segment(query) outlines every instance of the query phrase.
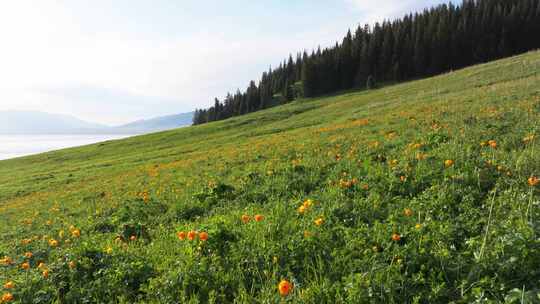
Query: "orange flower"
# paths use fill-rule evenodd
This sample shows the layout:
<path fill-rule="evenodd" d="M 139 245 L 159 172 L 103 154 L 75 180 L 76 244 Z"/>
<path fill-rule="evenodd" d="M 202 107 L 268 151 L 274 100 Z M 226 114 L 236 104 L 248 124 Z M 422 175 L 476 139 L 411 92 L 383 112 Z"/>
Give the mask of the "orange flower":
<path fill-rule="evenodd" d="M 74 261 L 70 261 L 68 264 L 69 268 L 72 269 L 76 268 L 76 263 Z"/>
<path fill-rule="evenodd" d="M 22 269 L 26 270 L 30 269 L 30 264 L 27 262 L 26 262 L 22 264 L 21 267 Z"/>
<path fill-rule="evenodd" d="M 242 215 L 241 219 L 244 224 L 248 223 L 250 220 L 250 219 L 249 215 L 245 214 L 243 215 Z"/>
<path fill-rule="evenodd" d="M 4 293 L 1 299 L 3 304 L 4 302 L 6 303 L 11 301 L 15 298 L 14 297 L 11 293 Z"/>
<path fill-rule="evenodd" d="M 6 289 L 11 289 L 15 287 L 15 285 L 13 281 L 9 281 L 7 282 L 2 286 Z"/>
<path fill-rule="evenodd" d="M 319 218 L 314 221 L 314 222 L 316 226 L 320 226 L 324 223 L 324 219 L 323 218 Z"/>
<path fill-rule="evenodd" d="M 45 268 L 46 265 L 42 262 L 39 262 L 38 267 L 38 269 L 41 269 Z"/>
<path fill-rule="evenodd" d="M 293 288 L 293 284 L 286 280 L 282 280 L 279 284 L 278 286 L 278 290 L 281 296 L 286 296 L 288 295 L 292 292 Z"/>
<path fill-rule="evenodd" d="M 254 216 L 254 218 L 256 222 L 260 222 L 264 220 L 264 216 L 259 214 L 258 214 Z"/>
<path fill-rule="evenodd" d="M 303 202 L 303 206 L 306 208 L 308 208 L 312 206 L 313 202 L 311 199 L 308 199 Z"/>
<path fill-rule="evenodd" d="M 401 182 L 405 182 L 406 180 L 406 176 L 400 176 L 400 180 Z"/>
<path fill-rule="evenodd" d="M 401 239 L 401 238 L 400 234 L 396 233 L 393 233 L 392 236 L 392 240 L 396 242 L 400 241 Z"/>
<path fill-rule="evenodd" d="M 6 256 L 4 258 L 0 260 L 0 264 L 4 265 L 8 265 L 13 264 L 13 260 L 10 257 Z"/>
<path fill-rule="evenodd" d="M 73 237 L 77 238 L 80 237 L 81 233 L 79 229 L 75 229 L 71 231 Z"/>
<path fill-rule="evenodd" d="M 58 245 L 58 241 L 54 239 L 50 239 L 48 242 L 51 247 L 57 247 Z"/>
<path fill-rule="evenodd" d="M 177 236 L 179 240 L 185 240 L 186 236 L 186 232 L 182 231 L 178 232 L 177 231 Z"/>
<path fill-rule="evenodd" d="M 404 211 L 404 215 L 408 217 L 412 216 L 413 212 L 410 208 L 405 208 Z"/>
<path fill-rule="evenodd" d="M 44 278 L 48 278 L 49 274 L 49 270 L 44 270 L 42 273 L 42 274 Z"/>
<path fill-rule="evenodd" d="M 138 238 L 134 235 L 132 235 L 131 237 L 130 235 L 130 240 L 133 241 L 134 241 Z"/>
<path fill-rule="evenodd" d="M 454 163 L 454 161 L 449 159 L 447 161 L 446 159 L 444 163 L 446 167 L 451 167 Z"/>
<path fill-rule="evenodd" d="M 187 235 L 188 239 L 191 241 L 193 241 L 197 236 L 197 232 L 192 230 L 193 231 L 189 231 Z"/>
<path fill-rule="evenodd" d="M 538 185 L 540 183 L 540 179 L 534 176 L 533 176 L 528 179 L 528 183 L 531 187 L 534 186 Z"/>
<path fill-rule="evenodd" d="M 207 232 L 200 232 L 199 235 L 199 239 L 202 241 L 207 241 L 209 236 Z"/>
<path fill-rule="evenodd" d="M 29 259 L 32 258 L 33 255 L 32 252 L 26 252 L 24 255 L 25 257 Z"/>
<path fill-rule="evenodd" d="M 491 148 L 496 148 L 497 146 L 497 142 L 494 140 L 489 140 L 488 143 Z"/>
<path fill-rule="evenodd" d="M 305 213 L 305 212 L 307 208 L 303 205 L 302 205 L 297 209 L 298 213 L 302 214 Z"/>

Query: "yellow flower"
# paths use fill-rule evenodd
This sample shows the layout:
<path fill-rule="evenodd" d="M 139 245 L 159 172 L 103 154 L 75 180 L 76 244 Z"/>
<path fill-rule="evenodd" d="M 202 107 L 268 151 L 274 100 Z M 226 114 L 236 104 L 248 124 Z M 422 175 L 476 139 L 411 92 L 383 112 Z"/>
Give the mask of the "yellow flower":
<path fill-rule="evenodd" d="M 307 208 L 311 207 L 313 205 L 313 201 L 310 199 L 308 199 L 304 201 L 303 204 L 304 207 Z"/>
<path fill-rule="evenodd" d="M 15 283 L 13 281 L 9 281 L 7 282 L 2 286 L 6 289 L 11 289 L 15 287 Z"/>
<path fill-rule="evenodd" d="M 106 253 L 108 254 L 112 254 L 113 252 L 112 246 L 111 248 L 110 246 L 106 248 Z"/>
<path fill-rule="evenodd" d="M 446 167 L 451 167 L 454 163 L 454 161 L 449 159 L 447 161 L 446 159 L 444 163 Z"/>
<path fill-rule="evenodd" d="M 29 259 L 32 258 L 33 255 L 32 252 L 26 252 L 24 255 L 25 257 Z"/>
<path fill-rule="evenodd" d="M 49 274 L 49 270 L 44 270 L 42 273 L 42 274 L 44 278 L 48 278 Z"/>
<path fill-rule="evenodd" d="M 324 219 L 323 218 L 319 218 L 314 221 L 314 222 L 316 226 L 320 226 L 324 223 Z"/>
<path fill-rule="evenodd" d="M 528 184 L 532 187 L 538 185 L 540 183 L 540 179 L 534 176 L 531 176 L 528 180 Z"/>
<path fill-rule="evenodd" d="M 415 227 L 418 231 L 419 230 L 422 228 L 422 224 L 418 223 L 415 225 Z"/>
<path fill-rule="evenodd" d="M 298 213 L 302 214 L 305 213 L 305 212 L 307 208 L 303 205 L 301 205 L 298 209 Z"/>
<path fill-rule="evenodd" d="M 57 247 L 58 245 L 58 241 L 54 239 L 50 239 L 48 242 L 51 247 Z"/>
<path fill-rule="evenodd" d="M 46 267 L 45 263 L 41 262 L 38 264 L 38 269 L 42 269 Z"/>

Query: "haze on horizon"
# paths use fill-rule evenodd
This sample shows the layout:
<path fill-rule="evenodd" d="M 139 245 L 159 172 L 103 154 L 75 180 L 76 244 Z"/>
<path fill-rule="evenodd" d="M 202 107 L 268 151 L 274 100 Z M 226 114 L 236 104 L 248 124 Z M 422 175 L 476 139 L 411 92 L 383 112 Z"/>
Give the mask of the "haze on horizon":
<path fill-rule="evenodd" d="M 0 34 L 2 45 L 0 60 L 0 111 L 13 110 L 28 110 L 71 115 L 87 121 L 113 125 L 156 116 L 186 112 L 213 104 L 213 97 L 223 97 L 226 93 L 244 89 L 250 80 L 257 77 L 271 65 L 277 65 L 291 53 L 332 45 L 342 38 L 348 29 L 363 24 L 401 16 L 406 13 L 449 1 L 429 0 L 380 0 L 376 2 L 361 0 L 315 1 L 300 0 L 288 3 L 280 1 L 175 1 L 171 0 L 141 1 L 128 0 L 108 1 L 104 0 L 82 1 L 19 0 L 0 3 Z"/>

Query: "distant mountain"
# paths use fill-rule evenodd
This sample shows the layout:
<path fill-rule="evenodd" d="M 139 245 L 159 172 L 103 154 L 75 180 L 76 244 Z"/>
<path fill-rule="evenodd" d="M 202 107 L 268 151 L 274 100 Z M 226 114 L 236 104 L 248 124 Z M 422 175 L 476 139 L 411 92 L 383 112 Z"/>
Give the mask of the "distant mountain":
<path fill-rule="evenodd" d="M 191 125 L 194 113 L 195 112 L 185 113 L 158 117 L 146 120 L 141 120 L 130 123 L 112 128 L 112 129 L 117 130 L 123 133 L 145 133 L 151 131 L 158 131 L 172 129 L 181 127 Z"/>
<path fill-rule="evenodd" d="M 13 134 L 17 135 L 30 134 L 126 134 L 137 134 L 148 133 L 177 128 L 184 126 L 191 125 L 193 116 L 193 112 L 164 116 L 146 120 L 141 120 L 119 126 L 112 127 L 96 123 L 84 121 L 69 115 L 53 114 L 35 111 L 0 111 L 0 134 Z"/>
<path fill-rule="evenodd" d="M 87 122 L 68 115 L 53 114 L 35 111 L 0 111 L 0 134 L 65 134 L 69 133 L 73 134 L 80 133 L 94 133 L 98 130 L 106 129 L 106 126 L 95 123 Z"/>

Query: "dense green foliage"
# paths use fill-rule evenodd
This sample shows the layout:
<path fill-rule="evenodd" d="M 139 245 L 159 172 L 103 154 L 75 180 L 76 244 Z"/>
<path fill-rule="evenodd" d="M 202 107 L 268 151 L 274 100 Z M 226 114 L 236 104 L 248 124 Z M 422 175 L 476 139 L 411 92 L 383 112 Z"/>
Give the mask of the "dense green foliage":
<path fill-rule="evenodd" d="M 213 107 L 205 110 L 197 110 L 194 117 L 194 125 L 245 114 L 287 102 L 299 97 L 313 97 L 349 89 L 365 87 L 369 76 L 377 82 L 394 82 L 434 75 L 444 72 L 540 48 L 540 0 L 465 0 L 460 6 L 443 5 L 415 14 L 410 14 L 400 19 L 376 24 L 372 27 L 360 25 L 353 34 L 349 31 L 340 44 L 323 50 L 319 49 L 309 55 L 305 52 L 297 55 L 296 60 L 291 56 L 276 69 L 263 73 L 258 87 L 253 80 L 245 91 L 227 95 L 223 102 L 216 99 Z"/>
<path fill-rule="evenodd" d="M 0 294 L 13 303 L 284 303 L 538 303 L 540 299 L 540 187 L 534 178 L 540 176 L 540 53 L 535 52 L 420 81 L 315 99 L 300 99 L 289 104 L 218 122 L 0 162 Z M 278 285 L 283 279 L 294 285 L 287 297 L 279 294 Z M 188 231 L 197 231 L 195 240 L 189 240 Z"/>

